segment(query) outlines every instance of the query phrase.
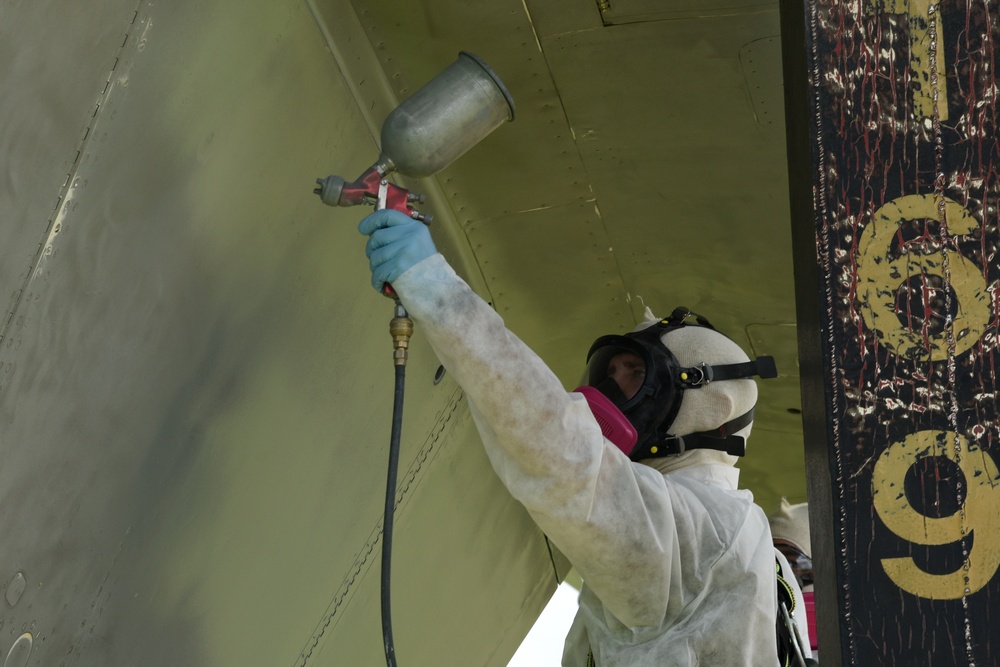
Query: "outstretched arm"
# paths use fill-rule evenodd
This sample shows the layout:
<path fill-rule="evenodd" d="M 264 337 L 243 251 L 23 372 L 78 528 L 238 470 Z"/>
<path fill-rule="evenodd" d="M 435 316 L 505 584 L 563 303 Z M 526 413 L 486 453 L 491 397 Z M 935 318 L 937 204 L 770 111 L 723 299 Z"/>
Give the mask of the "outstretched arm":
<path fill-rule="evenodd" d="M 564 551 L 607 607 L 626 625 L 654 625 L 663 618 L 676 544 L 669 503 L 661 474 L 632 462 L 604 438 L 582 395 L 567 393 L 556 376 L 537 355 L 504 326 L 503 320 L 456 275 L 441 255 L 436 254 L 425 226 L 393 211 L 379 211 L 365 218 L 358 229 L 371 236 L 367 249 L 376 288 L 389 281 L 447 369 L 466 392 L 492 465 L 512 495 L 524 504 L 540 527 Z"/>

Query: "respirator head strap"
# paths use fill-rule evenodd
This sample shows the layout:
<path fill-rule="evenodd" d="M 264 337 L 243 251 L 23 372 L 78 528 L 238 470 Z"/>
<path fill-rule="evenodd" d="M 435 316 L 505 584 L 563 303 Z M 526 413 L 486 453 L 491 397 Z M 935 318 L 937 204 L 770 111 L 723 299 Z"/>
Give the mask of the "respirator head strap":
<path fill-rule="evenodd" d="M 674 327 L 689 325 L 685 320 L 690 317 L 693 317 L 698 325 L 709 329 L 716 330 L 709 320 L 685 307 L 676 307 L 668 317 L 661 320 L 659 324 Z"/>
<path fill-rule="evenodd" d="M 665 435 L 662 440 L 660 446 L 653 445 L 637 456 L 641 458 L 657 458 L 679 454 L 696 449 L 708 449 L 725 452 L 730 455 L 739 457 L 746 456 L 746 438 L 734 434 L 753 423 L 754 413 L 754 407 L 747 412 L 727 422 L 718 428 L 708 431 L 694 433 L 681 436 Z"/>
<path fill-rule="evenodd" d="M 776 365 L 772 356 L 762 356 L 753 361 L 731 364 L 713 365 L 703 364 L 695 367 L 680 369 L 678 373 L 679 384 L 685 388 L 692 388 L 702 386 L 714 381 L 719 381 L 748 378 L 756 376 L 766 379 L 777 377 Z"/>

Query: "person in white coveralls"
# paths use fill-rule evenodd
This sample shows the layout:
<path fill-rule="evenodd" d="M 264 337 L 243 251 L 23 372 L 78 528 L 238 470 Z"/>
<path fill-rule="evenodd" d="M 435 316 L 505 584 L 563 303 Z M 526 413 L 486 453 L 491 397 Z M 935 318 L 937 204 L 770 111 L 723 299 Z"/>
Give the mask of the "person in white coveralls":
<path fill-rule="evenodd" d="M 460 279 L 435 248 L 426 226 L 395 210 L 379 210 L 363 219 L 358 229 L 369 237 L 366 249 L 376 290 L 389 283 L 447 370 L 464 390 L 489 458 L 500 480 L 580 573 L 584 582 L 577 614 L 565 643 L 563 666 L 769 667 L 779 664 L 775 627 L 777 614 L 776 559 L 766 516 L 746 490 L 739 490 L 737 463 L 751 429 L 757 390 L 753 375 L 774 376 L 773 362 L 764 357 L 752 362 L 736 343 L 681 308 L 662 321 L 647 311 L 647 319 L 634 333 L 599 338 L 590 350 L 584 386 L 570 393 L 540 358 L 504 326 L 502 319 Z"/>

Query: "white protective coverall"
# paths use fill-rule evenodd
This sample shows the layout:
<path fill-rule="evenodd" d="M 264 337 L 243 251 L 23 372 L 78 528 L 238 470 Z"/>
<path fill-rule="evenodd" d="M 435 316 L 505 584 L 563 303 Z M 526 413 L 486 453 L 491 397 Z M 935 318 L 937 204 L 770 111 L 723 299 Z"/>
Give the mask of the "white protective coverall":
<path fill-rule="evenodd" d="M 511 494 L 526 507 L 532 518 L 577 568 L 585 583 L 563 658 L 563 666 L 585 667 L 591 650 L 596 666 L 653 666 L 772 667 L 777 664 L 775 557 L 765 513 L 753 503 L 750 491 L 737 490 L 738 470 L 731 465 L 736 459 L 720 452 L 698 450 L 644 464 L 633 462 L 603 436 L 582 394 L 568 393 L 548 366 L 507 328 L 499 316 L 463 282 L 439 254 L 415 264 L 392 282 L 400 299 L 445 366 L 465 391 L 492 466 Z"/>

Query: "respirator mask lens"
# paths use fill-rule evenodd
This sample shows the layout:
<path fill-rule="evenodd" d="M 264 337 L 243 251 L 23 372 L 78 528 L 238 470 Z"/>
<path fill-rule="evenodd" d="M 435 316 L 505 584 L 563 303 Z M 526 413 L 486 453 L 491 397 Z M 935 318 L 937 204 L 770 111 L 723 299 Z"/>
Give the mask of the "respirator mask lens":
<path fill-rule="evenodd" d="M 595 342 L 588 357 L 587 368 L 583 378 L 583 384 L 595 387 L 606 396 L 621 410 L 625 410 L 634 405 L 651 391 L 652 372 L 649 354 L 643 346 L 628 338 L 621 336 L 605 336 Z"/>

